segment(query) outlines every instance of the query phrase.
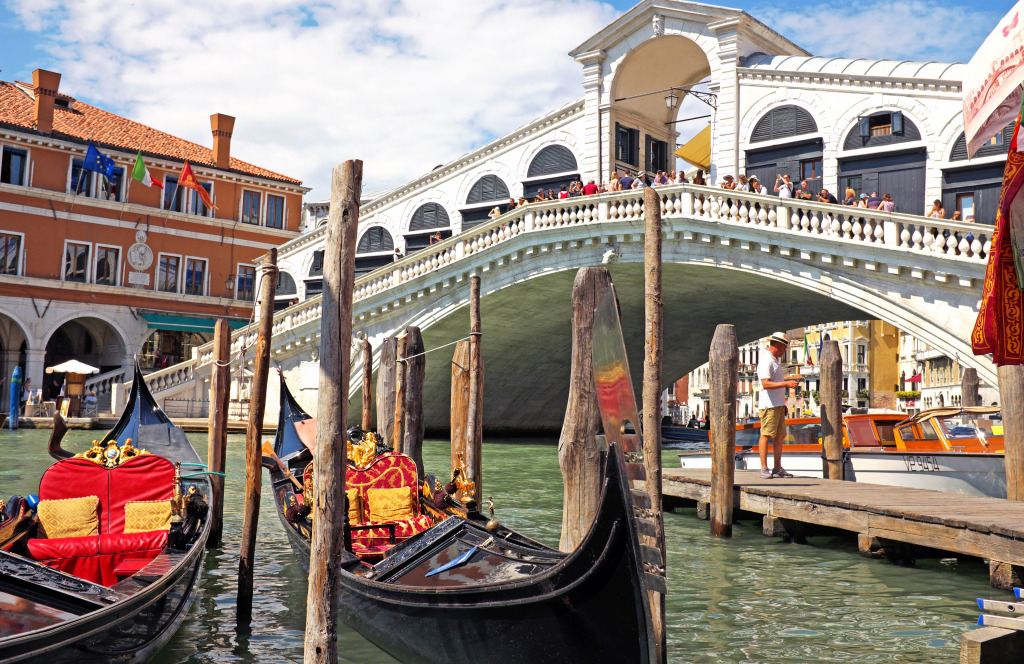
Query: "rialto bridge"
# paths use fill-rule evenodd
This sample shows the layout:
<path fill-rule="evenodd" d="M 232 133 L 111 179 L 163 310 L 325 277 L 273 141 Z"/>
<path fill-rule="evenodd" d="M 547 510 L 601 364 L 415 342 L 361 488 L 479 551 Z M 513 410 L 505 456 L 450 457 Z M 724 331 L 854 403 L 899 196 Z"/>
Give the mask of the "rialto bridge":
<path fill-rule="evenodd" d="M 835 320 L 877 318 L 893 324 L 977 371 L 983 381 L 996 385 L 996 372 L 989 358 L 971 355 L 969 336 L 979 303 L 991 227 L 688 185 L 658 187 L 663 212 L 665 333 L 664 376 L 671 381 L 705 362 L 716 324 L 734 323 L 741 344 L 782 329 Z M 643 345 L 643 192 L 629 191 L 534 204 L 514 210 L 360 277 L 355 285 L 354 334 L 367 336 L 377 351 L 381 340 L 411 325 L 420 326 L 428 350 L 467 336 L 469 276 L 481 275 L 482 285 L 485 426 L 491 431 L 548 431 L 559 428 L 567 400 L 570 347 L 571 286 L 578 267 L 607 264 L 616 284 L 634 379 L 639 379 Z M 319 294 L 275 313 L 271 356 L 303 403 L 315 411 L 321 300 Z M 189 361 L 147 376 L 156 398 L 207 399 L 213 348 L 207 344 Z M 451 347 L 427 355 L 425 415 L 428 428 L 445 428 L 448 424 Z M 240 358 L 251 371 L 254 353 L 241 351 L 255 344 L 255 326 L 236 332 L 232 338 L 233 378 L 238 378 Z M 361 365 L 353 359 L 350 413 L 359 413 Z M 276 420 L 277 387 L 271 380 L 267 420 Z M 323 227 L 303 237 L 302 242 L 322 243 Z"/>

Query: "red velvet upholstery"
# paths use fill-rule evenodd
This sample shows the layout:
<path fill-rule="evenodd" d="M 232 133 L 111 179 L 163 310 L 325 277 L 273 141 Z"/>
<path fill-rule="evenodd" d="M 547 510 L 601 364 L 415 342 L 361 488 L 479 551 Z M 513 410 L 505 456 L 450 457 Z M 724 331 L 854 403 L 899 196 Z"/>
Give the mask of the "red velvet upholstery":
<path fill-rule="evenodd" d="M 108 469 L 85 459 L 77 458 L 65 459 L 56 463 L 45 472 L 40 483 L 39 497 L 42 501 L 96 495 L 100 501 L 100 533 L 98 537 L 86 537 L 27 540 L 28 549 L 33 558 L 44 564 L 87 580 L 109 586 L 118 582 L 113 570 L 125 559 L 151 559 L 163 551 L 167 540 L 167 530 L 124 534 L 125 504 L 132 501 L 169 500 L 173 495 L 174 466 L 169 460 L 154 455 L 144 455 L 126 461 L 116 468 Z"/>

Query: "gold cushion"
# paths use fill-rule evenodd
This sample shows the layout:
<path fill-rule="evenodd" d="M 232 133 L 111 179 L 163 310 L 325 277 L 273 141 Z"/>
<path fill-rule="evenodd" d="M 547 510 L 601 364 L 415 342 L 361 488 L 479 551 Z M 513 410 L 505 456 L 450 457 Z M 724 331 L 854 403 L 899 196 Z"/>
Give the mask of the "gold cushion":
<path fill-rule="evenodd" d="M 51 539 L 70 537 L 99 536 L 99 498 L 95 496 L 52 500 L 40 500 L 37 507 L 40 537 Z"/>
<path fill-rule="evenodd" d="M 387 522 L 415 518 L 413 487 L 399 487 L 397 488 L 372 488 L 367 490 L 367 501 L 369 513 L 368 521 L 375 522 Z"/>
<path fill-rule="evenodd" d="M 171 507 L 169 500 L 160 500 L 158 501 L 137 501 L 125 503 L 125 517 L 124 534 L 135 533 L 170 529 Z"/>
<path fill-rule="evenodd" d="M 350 489 L 345 491 L 348 502 L 348 516 L 349 524 L 357 524 L 362 523 L 362 515 L 361 502 L 358 489 Z"/>

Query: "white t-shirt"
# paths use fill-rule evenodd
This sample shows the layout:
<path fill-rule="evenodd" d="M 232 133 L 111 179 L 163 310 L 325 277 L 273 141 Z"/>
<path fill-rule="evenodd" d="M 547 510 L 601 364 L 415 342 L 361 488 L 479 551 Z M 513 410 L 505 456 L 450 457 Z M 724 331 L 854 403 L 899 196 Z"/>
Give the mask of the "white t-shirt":
<path fill-rule="evenodd" d="M 780 198 L 793 198 L 794 196 L 792 185 L 788 184 L 783 181 L 779 186 L 779 190 L 778 194 Z"/>
<path fill-rule="evenodd" d="M 778 359 L 767 348 L 761 351 L 757 371 L 757 377 L 759 381 L 766 379 L 772 382 L 782 382 L 784 378 L 784 371 Z M 785 406 L 785 387 L 770 389 L 761 389 L 759 395 L 759 409 Z"/>

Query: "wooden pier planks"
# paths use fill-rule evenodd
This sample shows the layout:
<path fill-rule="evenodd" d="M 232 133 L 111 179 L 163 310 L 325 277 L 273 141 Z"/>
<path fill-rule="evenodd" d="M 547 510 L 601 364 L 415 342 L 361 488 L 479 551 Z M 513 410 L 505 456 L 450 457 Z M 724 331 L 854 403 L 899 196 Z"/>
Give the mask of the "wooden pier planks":
<path fill-rule="evenodd" d="M 807 478 L 761 479 L 755 471 L 739 471 L 735 473 L 737 509 L 785 519 L 846 530 L 869 536 L 995 560 L 1016 565 L 1024 565 L 1024 504 L 993 498 L 960 495 L 936 491 L 850 482 L 839 483 Z M 710 497 L 711 471 L 696 469 L 666 469 L 663 475 L 664 495 L 698 501 L 708 501 Z"/>

